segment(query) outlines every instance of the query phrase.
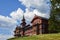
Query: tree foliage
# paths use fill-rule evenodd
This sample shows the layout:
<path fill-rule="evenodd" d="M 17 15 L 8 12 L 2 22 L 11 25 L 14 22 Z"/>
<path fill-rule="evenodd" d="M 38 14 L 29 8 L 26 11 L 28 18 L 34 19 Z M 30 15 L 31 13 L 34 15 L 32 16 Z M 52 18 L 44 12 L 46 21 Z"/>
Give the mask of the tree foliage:
<path fill-rule="evenodd" d="M 60 32 L 60 0 L 51 0 L 51 16 L 49 20 L 49 32 Z"/>

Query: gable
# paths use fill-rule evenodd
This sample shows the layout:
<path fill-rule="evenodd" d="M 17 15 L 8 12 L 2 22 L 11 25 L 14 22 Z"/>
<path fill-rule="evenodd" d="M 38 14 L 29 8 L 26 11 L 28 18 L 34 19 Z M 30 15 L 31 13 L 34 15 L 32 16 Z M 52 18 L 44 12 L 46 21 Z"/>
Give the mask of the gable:
<path fill-rule="evenodd" d="M 33 21 L 32 23 L 33 25 L 38 23 L 41 24 L 42 22 L 42 20 L 38 18 L 34 20 Z"/>

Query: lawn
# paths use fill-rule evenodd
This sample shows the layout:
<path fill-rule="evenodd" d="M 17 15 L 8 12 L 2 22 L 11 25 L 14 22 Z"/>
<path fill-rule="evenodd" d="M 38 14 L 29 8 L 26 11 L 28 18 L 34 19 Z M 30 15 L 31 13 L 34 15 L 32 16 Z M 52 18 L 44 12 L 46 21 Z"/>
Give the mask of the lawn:
<path fill-rule="evenodd" d="M 43 34 L 31 36 L 25 37 L 20 37 L 8 39 L 9 40 L 60 40 L 60 33 L 56 33 L 58 34 Z"/>

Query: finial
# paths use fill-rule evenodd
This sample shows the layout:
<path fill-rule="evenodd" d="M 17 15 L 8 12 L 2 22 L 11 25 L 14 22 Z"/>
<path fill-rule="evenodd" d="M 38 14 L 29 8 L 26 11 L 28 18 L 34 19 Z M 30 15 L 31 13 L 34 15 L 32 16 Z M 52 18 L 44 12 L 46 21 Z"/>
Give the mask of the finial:
<path fill-rule="evenodd" d="M 36 13 L 35 16 L 37 16 Z"/>
<path fill-rule="evenodd" d="M 22 21 L 25 21 L 25 18 L 23 14 L 23 18 Z"/>

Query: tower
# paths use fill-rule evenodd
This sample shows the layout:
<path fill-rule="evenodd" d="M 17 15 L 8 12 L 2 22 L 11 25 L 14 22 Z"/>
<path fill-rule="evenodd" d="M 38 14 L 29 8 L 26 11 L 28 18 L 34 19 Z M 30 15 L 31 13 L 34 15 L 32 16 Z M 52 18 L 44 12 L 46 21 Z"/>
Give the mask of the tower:
<path fill-rule="evenodd" d="M 25 33 L 24 35 L 25 31 L 26 24 L 24 14 L 23 16 L 22 23 L 21 24 L 23 32 L 22 36 L 23 35 L 24 37 Z"/>
<path fill-rule="evenodd" d="M 22 24 L 21 22 L 22 29 L 23 28 L 26 26 L 25 18 L 23 14 Z"/>

